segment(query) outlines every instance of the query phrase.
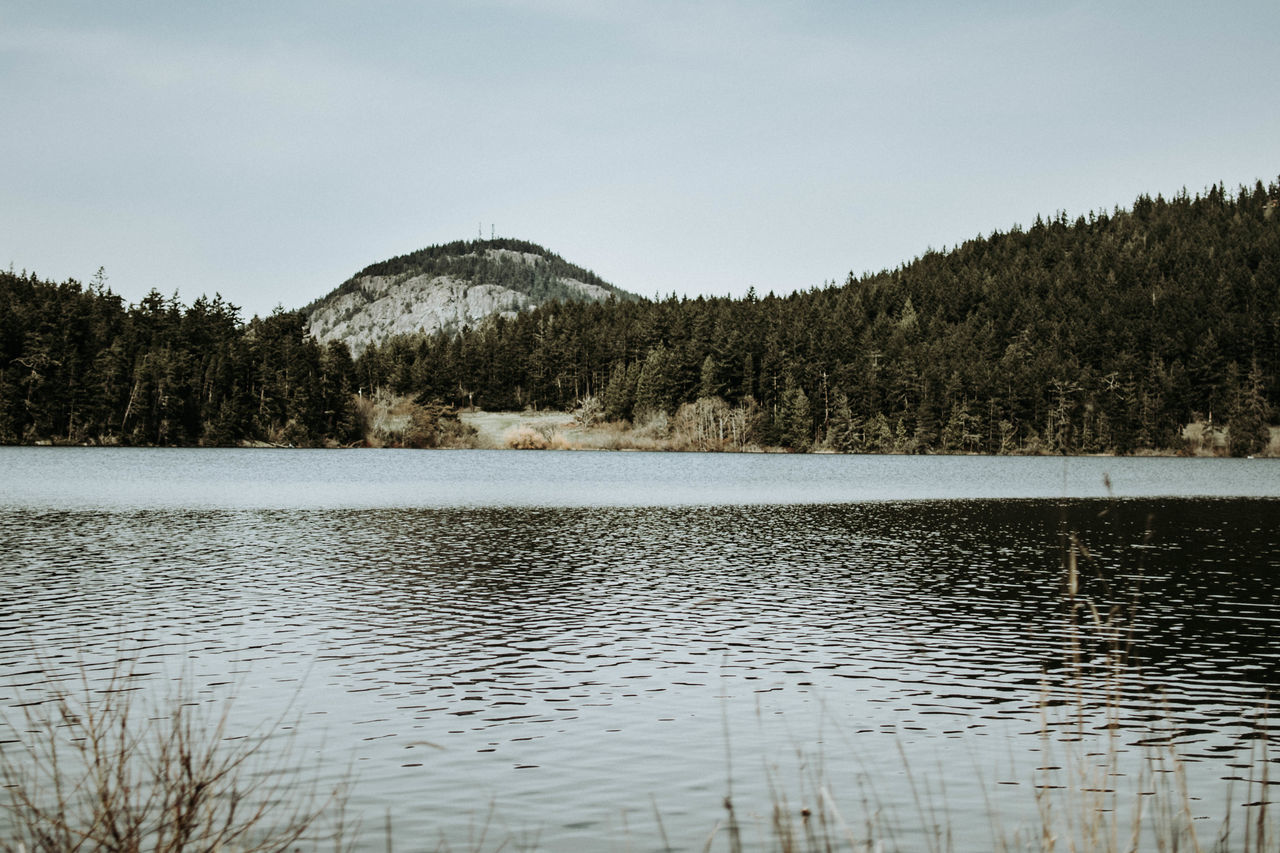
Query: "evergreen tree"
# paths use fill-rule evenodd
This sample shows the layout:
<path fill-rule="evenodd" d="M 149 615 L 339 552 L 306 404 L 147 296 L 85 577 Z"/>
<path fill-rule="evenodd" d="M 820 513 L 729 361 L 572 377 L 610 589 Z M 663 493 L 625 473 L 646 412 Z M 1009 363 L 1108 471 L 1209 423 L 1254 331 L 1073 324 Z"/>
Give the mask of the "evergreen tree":
<path fill-rule="evenodd" d="M 1255 359 L 1246 381 L 1236 390 L 1234 403 L 1230 412 L 1228 424 L 1229 448 L 1232 456 L 1250 456 L 1260 453 L 1268 447 L 1271 441 L 1271 432 L 1268 424 L 1270 412 L 1263 390 L 1265 380 Z"/>
<path fill-rule="evenodd" d="M 717 360 L 712 355 L 708 354 L 703 361 L 701 367 L 699 385 L 697 394 L 698 398 L 706 398 L 719 397 L 723 390 L 723 385 L 720 380 L 721 368 Z"/>
<path fill-rule="evenodd" d="M 618 421 L 630 419 L 635 398 L 635 381 L 638 377 L 634 371 L 629 372 L 623 361 L 616 361 L 610 373 L 604 396 L 605 414 L 607 418 Z"/>
<path fill-rule="evenodd" d="M 813 424 L 810 400 L 802 388 L 788 380 L 782 396 L 779 420 L 782 446 L 801 451 L 808 451 L 813 445 Z"/>

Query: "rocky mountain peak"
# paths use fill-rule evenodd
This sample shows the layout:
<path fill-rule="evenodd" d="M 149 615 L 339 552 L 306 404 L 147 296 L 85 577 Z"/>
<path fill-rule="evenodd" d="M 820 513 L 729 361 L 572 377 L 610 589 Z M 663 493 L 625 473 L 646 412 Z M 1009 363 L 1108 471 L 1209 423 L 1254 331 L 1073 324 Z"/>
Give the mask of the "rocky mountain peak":
<path fill-rule="evenodd" d="M 345 342 L 355 355 L 368 346 L 402 334 L 427 334 L 456 331 L 466 325 L 474 326 L 492 315 L 512 315 L 552 300 L 585 301 L 637 298 L 536 244 L 515 239 L 458 241 L 430 247 L 370 265 L 303 310 L 311 334 L 322 343 L 337 340 Z"/>

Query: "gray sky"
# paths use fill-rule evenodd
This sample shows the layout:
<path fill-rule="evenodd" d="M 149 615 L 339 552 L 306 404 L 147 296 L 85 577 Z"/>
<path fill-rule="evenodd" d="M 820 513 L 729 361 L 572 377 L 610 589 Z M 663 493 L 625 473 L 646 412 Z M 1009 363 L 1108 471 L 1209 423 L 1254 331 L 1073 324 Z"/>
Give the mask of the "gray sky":
<path fill-rule="evenodd" d="M 153 287 L 185 301 L 219 291 L 249 315 L 318 298 L 365 265 L 428 245 L 490 233 L 532 240 L 639 294 L 742 295 L 749 286 L 781 293 L 896 265 L 924 252 L 1063 210 L 1072 215 L 1132 204 L 1134 196 L 1274 181 L 1280 173 L 1280 3 L 960 2 L 583 2 L 576 0 L 429 2 L 221 0 L 217 3 L 9 1 L 0 9 L 0 263 L 50 279 L 88 279 L 103 265 L 112 289 L 134 302 Z"/>

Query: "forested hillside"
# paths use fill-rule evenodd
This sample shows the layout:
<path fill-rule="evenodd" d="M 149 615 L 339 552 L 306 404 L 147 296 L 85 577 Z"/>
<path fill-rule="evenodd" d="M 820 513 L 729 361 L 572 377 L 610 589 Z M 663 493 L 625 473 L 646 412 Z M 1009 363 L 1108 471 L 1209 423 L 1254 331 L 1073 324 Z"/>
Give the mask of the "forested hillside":
<path fill-rule="evenodd" d="M 164 445 L 232 445 L 247 439 L 300 444 L 353 440 L 357 435 L 351 390 L 352 363 L 345 345 L 322 347 L 305 334 L 299 313 L 281 312 L 243 324 L 236 308 L 219 299 L 199 298 L 188 308 L 155 292 L 129 308 L 99 280 L 87 287 L 73 281 L 57 284 L 11 273 L 0 273 L 0 443 L 64 442 Z"/>
<path fill-rule="evenodd" d="M 232 444 L 251 439 L 300 445 L 359 441 L 361 405 L 390 393 L 418 399 L 418 409 L 404 414 L 427 444 L 451 405 L 499 409 L 578 407 L 588 415 L 695 433 L 698 447 L 774 446 L 876 452 L 1107 452 L 1212 450 L 1215 434 L 1230 453 L 1262 451 L 1280 394 L 1280 184 L 1229 192 L 1216 186 L 1200 197 L 1139 198 L 1130 210 L 1050 219 L 923 256 L 899 268 L 788 296 L 577 302 L 555 301 L 512 316 L 495 316 L 454 333 L 402 336 L 365 350 L 355 363 L 343 343 L 317 344 L 299 311 L 242 321 L 235 306 L 202 297 L 188 307 L 155 293 L 128 307 L 101 282 L 52 284 L 24 274 L 0 273 L 0 443 Z M 1187 445 L 1182 427 L 1198 420 L 1217 430 L 1200 446 Z M 429 257 L 389 260 L 388 276 L 435 262 Z"/>
<path fill-rule="evenodd" d="M 746 425 L 757 443 L 803 448 L 821 445 L 844 451 L 1129 452 L 1142 448 L 1183 449 L 1182 426 L 1194 420 L 1227 427 L 1232 453 L 1262 450 L 1276 399 L 1280 352 L 1280 184 L 1230 192 L 1217 185 L 1201 196 L 1140 197 L 1130 209 L 1069 219 L 1065 215 L 971 241 L 945 253 L 932 251 L 897 269 L 783 297 L 707 298 L 601 304 L 551 304 L 511 319 L 498 318 L 459 334 L 397 339 L 365 352 L 357 362 L 358 384 L 487 408 L 568 407 L 591 395 L 614 420 L 676 414 L 721 437 Z"/>

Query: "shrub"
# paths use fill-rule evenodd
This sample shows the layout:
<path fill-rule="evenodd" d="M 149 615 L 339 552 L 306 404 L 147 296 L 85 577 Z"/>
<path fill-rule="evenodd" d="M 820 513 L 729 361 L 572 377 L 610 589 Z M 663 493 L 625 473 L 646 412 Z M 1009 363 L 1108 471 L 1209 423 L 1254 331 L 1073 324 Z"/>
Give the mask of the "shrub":
<path fill-rule="evenodd" d="M 572 414 L 574 421 L 581 426 L 587 427 L 597 425 L 605 420 L 605 407 L 598 397 L 589 395 L 579 401 Z"/>
<path fill-rule="evenodd" d="M 342 851 L 340 816 L 324 840 L 311 834 L 319 818 L 328 811 L 341 815 L 342 796 L 317 797 L 285 770 L 287 758 L 273 742 L 270 759 L 264 749 L 266 735 L 232 738 L 226 713 L 212 720 L 189 697 L 179 696 L 154 707 L 140 707 L 142 693 L 132 682 L 133 673 L 117 667 L 105 684 L 91 683 L 84 671 L 74 689 L 55 684 L 42 701 L 25 702 L 19 723 L 6 717 L 2 723 L 17 739 L 0 749 L 0 808 L 8 822 L 0 846 L 5 853 L 63 853 L 89 851 L 174 853 L 217 850 L 256 851 L 298 849 L 299 843 L 330 840 Z"/>
<path fill-rule="evenodd" d="M 508 449 L 537 450 L 547 449 L 549 445 L 547 437 L 537 430 L 527 425 L 521 424 L 507 430 L 503 437 L 504 444 Z"/>

